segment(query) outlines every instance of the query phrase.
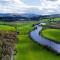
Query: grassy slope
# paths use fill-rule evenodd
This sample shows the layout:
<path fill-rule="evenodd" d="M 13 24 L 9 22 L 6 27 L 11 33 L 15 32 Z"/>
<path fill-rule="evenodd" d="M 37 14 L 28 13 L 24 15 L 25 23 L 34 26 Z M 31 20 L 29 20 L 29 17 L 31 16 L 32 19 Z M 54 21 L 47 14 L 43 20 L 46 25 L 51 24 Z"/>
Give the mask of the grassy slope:
<path fill-rule="evenodd" d="M 29 32 L 33 29 L 32 24 L 33 23 L 20 23 L 20 25 L 16 24 L 18 25 L 17 28 L 19 32 L 18 38 L 18 42 L 16 46 L 17 50 L 17 55 L 15 56 L 15 60 L 60 60 L 60 56 L 57 56 L 53 53 L 47 50 L 33 41 L 29 38 Z"/>
<path fill-rule="evenodd" d="M 53 29 L 49 28 L 51 29 L 46 29 L 42 31 L 42 35 L 47 38 L 52 39 L 52 40 L 60 42 L 60 29 Z"/>

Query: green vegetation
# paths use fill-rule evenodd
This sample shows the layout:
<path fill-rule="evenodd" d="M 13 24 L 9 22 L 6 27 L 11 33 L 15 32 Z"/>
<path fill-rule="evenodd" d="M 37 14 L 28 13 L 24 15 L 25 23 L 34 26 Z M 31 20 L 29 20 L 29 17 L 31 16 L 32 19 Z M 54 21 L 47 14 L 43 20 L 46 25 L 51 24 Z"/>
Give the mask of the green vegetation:
<path fill-rule="evenodd" d="M 16 57 L 15 55 L 15 60 L 60 60 L 60 56 L 58 56 L 50 51 L 49 51 L 42 46 L 37 43 L 34 42 L 29 36 L 29 32 L 32 31 L 33 28 L 32 25 L 38 22 L 23 22 L 25 23 L 21 22 L 20 21 L 20 26 L 17 22 L 17 29 L 19 32 L 18 38 L 18 42 L 16 46 L 17 52 Z"/>
<path fill-rule="evenodd" d="M 0 25 L 1 27 L 0 27 L 0 30 L 2 30 L 2 31 L 5 30 L 5 31 L 11 31 L 11 30 L 15 32 L 16 31 L 19 32 L 17 36 L 17 43 L 16 43 L 16 49 L 17 51 L 16 51 L 17 52 L 16 55 L 14 56 L 15 60 L 60 60 L 60 56 L 57 56 L 57 55 L 50 51 L 46 49 L 42 46 L 32 40 L 30 37 L 29 34 L 35 28 L 32 25 L 37 23 L 39 23 L 39 21 L 30 21 L 28 22 L 28 21 L 23 21 L 24 22 L 16 21 L 16 22 L 0 22 L 1 25 Z M 7 57 L 7 60 L 9 60 L 10 57 L 8 54 L 6 54 L 5 59 Z M 2 46 L 3 44 L 2 41 L 0 40 L 0 46 Z M 11 36 L 11 37 L 17 35 L 14 33 L 14 35 L 9 35 L 9 37 Z M 14 41 L 12 40 L 11 46 L 12 44 L 14 45 L 13 43 L 15 43 Z M 2 48 L 0 48 L 0 53 L 2 51 Z M 48 20 L 45 21 L 44 19 L 43 22 L 47 22 Z M 58 34 L 59 32 L 55 33 L 55 35 Z M 7 42 L 7 40 L 6 40 L 7 43 L 6 44 L 8 43 L 9 45 L 10 43 Z M 3 35 L 6 36 L 4 35 L 5 33 L 3 33 Z M 11 26 L 14 26 L 14 27 L 11 27 Z M 16 29 L 14 27 L 16 27 Z M 12 34 L 12 32 L 10 32 Z M 58 40 L 60 39 L 58 38 Z M 8 25 L 11 25 L 11 26 Z M 2 24 L 4 24 L 2 25 Z M 9 40 L 10 41 L 10 39 Z M 41 22 L 41 21 L 40 22 Z M 58 31 L 59 31 L 59 30 Z M 53 31 L 54 32 L 54 31 Z M 60 35 L 59 35 L 60 36 Z M 4 38 L 5 39 L 5 38 Z M 16 39 L 16 38 L 15 38 Z M 8 45 L 7 45 L 8 46 Z M 8 49 L 7 49 L 8 50 Z M 5 51 L 6 51 L 6 50 Z"/>
<path fill-rule="evenodd" d="M 10 30 L 15 31 L 17 30 L 14 28 L 14 27 L 6 25 L 0 25 L 0 31 L 3 31 L 1 30 L 6 31 L 12 31 Z"/>
<path fill-rule="evenodd" d="M 12 55 L 12 51 L 13 52 L 15 48 L 14 49 L 16 42 L 16 29 L 14 27 L 6 25 L 0 25 L 0 60 L 10 60 Z"/>
<path fill-rule="evenodd" d="M 57 29 L 50 28 L 42 30 L 42 35 L 47 38 L 55 41 L 60 42 L 60 29 Z"/>
<path fill-rule="evenodd" d="M 48 22 L 58 21 L 56 22 L 60 21 L 60 18 L 48 18 L 44 19 L 41 19 L 40 22 L 45 22 L 48 23 L 46 22 L 50 23 Z"/>

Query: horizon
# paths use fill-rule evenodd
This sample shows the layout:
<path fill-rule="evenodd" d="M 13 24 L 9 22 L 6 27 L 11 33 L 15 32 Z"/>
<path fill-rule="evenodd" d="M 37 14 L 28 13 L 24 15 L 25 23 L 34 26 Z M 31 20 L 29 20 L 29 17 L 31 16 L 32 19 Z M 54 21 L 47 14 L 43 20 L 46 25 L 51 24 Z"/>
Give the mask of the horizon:
<path fill-rule="evenodd" d="M 32 14 L 39 15 L 56 15 L 58 13 L 54 14 L 56 13 L 52 14 L 42 14 L 30 13 L 0 13 L 0 15 L 3 14 L 3 15 L 6 14 L 11 14 L 20 15 L 29 14 L 27 15 L 31 14 L 32 16 Z M 60 15 L 59 12 L 58 15 Z"/>

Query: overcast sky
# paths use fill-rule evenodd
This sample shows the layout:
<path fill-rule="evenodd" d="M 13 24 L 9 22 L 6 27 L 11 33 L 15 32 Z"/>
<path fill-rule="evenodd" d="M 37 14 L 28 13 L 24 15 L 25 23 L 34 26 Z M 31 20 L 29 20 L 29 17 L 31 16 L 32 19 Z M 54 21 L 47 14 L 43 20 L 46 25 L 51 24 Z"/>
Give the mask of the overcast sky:
<path fill-rule="evenodd" d="M 38 14 L 60 14 L 60 0 L 0 0 L 0 13 L 26 13 L 28 9 L 29 11 L 29 8 L 32 12 L 32 9 L 34 14 L 36 10 L 36 13 L 37 11 L 41 12 Z M 34 8 L 35 10 L 33 10 Z"/>

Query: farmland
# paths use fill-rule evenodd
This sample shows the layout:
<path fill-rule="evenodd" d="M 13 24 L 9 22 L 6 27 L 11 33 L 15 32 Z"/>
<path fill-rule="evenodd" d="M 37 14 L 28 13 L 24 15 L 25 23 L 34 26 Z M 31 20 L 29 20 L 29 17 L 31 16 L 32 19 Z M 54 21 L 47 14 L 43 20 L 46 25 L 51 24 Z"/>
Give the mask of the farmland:
<path fill-rule="evenodd" d="M 23 23 L 21 22 L 20 21 L 20 25 L 17 26 L 17 30 L 19 31 L 18 40 L 18 42 L 16 46 L 17 52 L 16 57 L 15 55 L 15 60 L 21 60 L 19 59 L 24 60 L 46 60 L 44 59 L 49 60 L 57 60 L 58 59 L 59 60 L 60 58 L 60 56 L 58 56 L 54 53 L 48 50 L 42 46 L 32 40 L 29 35 L 29 32 L 33 30 L 33 29 L 32 25 L 36 23 L 36 22 L 27 22 L 29 23 L 25 22 Z M 37 22 L 37 23 L 38 23 L 39 22 Z"/>
<path fill-rule="evenodd" d="M 2 32 L 3 30 L 5 30 L 5 31 L 14 31 L 16 33 L 16 32 L 18 32 L 17 39 L 16 40 L 17 40 L 16 42 L 14 41 L 14 44 L 16 44 L 15 46 L 17 47 L 15 49 L 16 49 L 16 54 L 14 55 L 14 60 L 60 60 L 60 56 L 57 56 L 56 54 L 46 49 L 47 49 L 35 42 L 31 39 L 29 34 L 34 29 L 33 24 L 36 24 L 42 21 L 23 21 L 24 22 L 16 21 L 16 22 L 0 22 L 1 25 L 2 25 L 0 28 Z M 16 35 L 15 33 L 14 35 Z M 6 29 L 3 29 L 6 28 Z M 2 24 L 3 24 L 3 25 Z M 4 27 L 5 26 L 5 27 Z M 7 26 L 7 27 L 6 27 Z M 10 26 L 11 26 L 11 27 Z M 3 28 L 2 27 L 3 27 Z M 10 28 L 9 28 L 10 27 Z M 4 34 L 5 34 L 5 33 Z M 1 50 L 1 49 L 0 49 Z"/>
<path fill-rule="evenodd" d="M 54 29 L 48 28 L 50 29 L 46 29 L 42 31 L 42 35 L 47 38 L 54 41 L 60 42 L 60 29 Z"/>

